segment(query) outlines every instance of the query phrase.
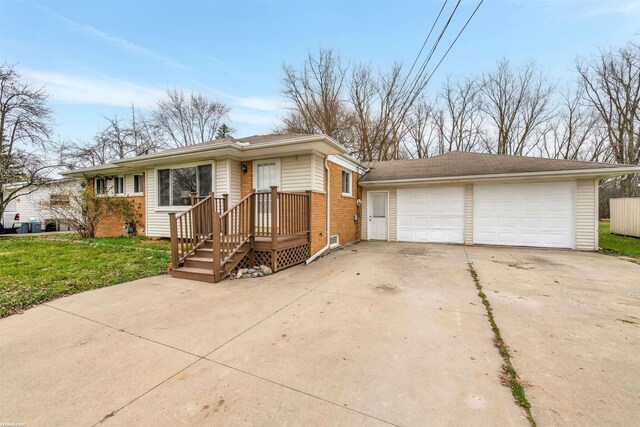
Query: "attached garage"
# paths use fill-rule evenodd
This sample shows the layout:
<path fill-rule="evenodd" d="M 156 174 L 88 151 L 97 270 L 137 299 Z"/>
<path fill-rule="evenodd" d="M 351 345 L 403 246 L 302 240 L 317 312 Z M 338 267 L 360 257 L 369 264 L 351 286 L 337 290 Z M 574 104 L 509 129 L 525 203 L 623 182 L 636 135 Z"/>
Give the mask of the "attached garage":
<path fill-rule="evenodd" d="M 462 152 L 450 152 L 438 156 L 421 159 L 374 162 L 358 182 L 362 189 L 362 213 L 366 221 L 362 223 L 362 238 L 407 242 L 427 242 L 476 244 L 598 250 L 598 182 L 604 178 L 640 172 L 640 166 Z M 389 207 L 379 216 L 369 207 L 375 194 L 381 206 Z M 377 233 L 378 228 L 386 233 Z"/>
<path fill-rule="evenodd" d="M 402 189 L 397 190 L 397 241 L 416 242 L 464 243 L 464 186 L 436 186 L 434 187 L 421 187 Z"/>
<path fill-rule="evenodd" d="M 520 183 L 514 184 L 476 184 L 473 188 L 473 243 L 480 244 L 565 248 L 575 247 L 574 230 L 576 181 L 567 182 Z"/>

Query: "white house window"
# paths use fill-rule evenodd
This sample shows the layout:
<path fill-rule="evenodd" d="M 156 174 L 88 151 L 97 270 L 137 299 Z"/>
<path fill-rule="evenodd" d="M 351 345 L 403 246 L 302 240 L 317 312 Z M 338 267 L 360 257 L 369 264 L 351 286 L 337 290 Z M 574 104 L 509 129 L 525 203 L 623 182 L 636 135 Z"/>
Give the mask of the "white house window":
<path fill-rule="evenodd" d="M 142 193 L 143 191 L 143 175 L 134 175 L 133 178 L 134 189 L 134 193 Z"/>
<path fill-rule="evenodd" d="M 114 178 L 114 194 L 119 195 L 124 194 L 124 177 L 120 176 L 118 176 Z"/>
<path fill-rule="evenodd" d="M 194 192 L 200 195 L 207 195 L 212 189 L 212 165 L 200 165 L 202 166 L 158 170 L 158 206 L 189 206 L 191 203 L 190 193 Z"/>
<path fill-rule="evenodd" d="M 351 196 L 352 194 L 352 183 L 351 172 L 343 170 L 342 173 L 342 195 L 345 196 Z"/>
<path fill-rule="evenodd" d="M 95 190 L 96 194 L 101 195 L 106 194 L 106 179 L 97 177 L 94 179 L 95 185 Z"/>

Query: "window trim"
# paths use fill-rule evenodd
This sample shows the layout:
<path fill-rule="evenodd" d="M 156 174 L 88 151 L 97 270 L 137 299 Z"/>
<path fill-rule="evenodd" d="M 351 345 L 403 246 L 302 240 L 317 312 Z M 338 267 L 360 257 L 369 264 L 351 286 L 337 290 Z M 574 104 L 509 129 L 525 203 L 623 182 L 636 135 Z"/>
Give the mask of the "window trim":
<path fill-rule="evenodd" d="M 133 180 L 133 192 L 132 194 L 137 196 L 144 195 L 145 189 L 145 177 L 144 172 L 142 173 L 135 173 L 131 175 Z M 140 176 L 140 183 L 142 187 L 141 190 L 143 191 L 136 191 L 135 185 L 136 183 L 136 177 Z"/>
<path fill-rule="evenodd" d="M 352 173 L 354 172 L 344 169 L 342 169 L 341 178 L 341 189 L 342 193 L 341 193 L 343 197 L 353 197 L 353 177 Z M 349 192 L 344 192 L 344 174 L 347 174 L 349 178 L 348 177 L 349 188 Z"/>
<path fill-rule="evenodd" d="M 113 196 L 122 197 L 126 196 L 126 180 L 124 175 L 115 175 L 112 180 L 113 182 Z M 122 179 L 122 185 L 121 192 L 117 192 L 117 183 L 119 179 Z"/>
<path fill-rule="evenodd" d="M 211 165 L 212 169 L 212 190 L 215 191 L 217 182 L 216 177 L 216 162 L 214 161 L 205 162 L 196 162 L 177 164 L 173 164 L 155 167 L 154 169 L 155 193 L 154 210 L 162 212 L 179 212 L 188 210 L 191 206 L 184 206 L 162 205 L 159 204 L 160 199 L 159 176 L 158 171 L 169 169 L 169 170 L 174 169 L 191 168 L 192 167 L 196 168 L 196 179 L 197 177 L 197 166 Z M 172 183 L 171 172 L 170 175 L 170 204 L 172 201 L 173 196 L 172 193 Z"/>

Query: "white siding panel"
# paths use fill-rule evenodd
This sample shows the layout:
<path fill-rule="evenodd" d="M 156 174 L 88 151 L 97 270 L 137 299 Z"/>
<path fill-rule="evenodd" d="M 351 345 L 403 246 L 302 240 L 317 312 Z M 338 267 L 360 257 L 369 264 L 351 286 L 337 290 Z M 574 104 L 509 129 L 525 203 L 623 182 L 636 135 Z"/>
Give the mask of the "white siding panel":
<path fill-rule="evenodd" d="M 312 187 L 313 191 L 321 192 L 325 192 L 324 183 L 325 170 L 324 167 L 324 161 L 323 157 L 318 155 L 314 155 L 312 159 L 313 164 L 312 171 L 314 177 Z"/>
<path fill-rule="evenodd" d="M 230 194 L 229 185 L 229 166 L 230 160 L 226 159 L 226 160 L 215 161 L 215 189 L 216 195 Z"/>
<path fill-rule="evenodd" d="M 292 191 L 290 192 L 305 191 L 311 189 L 311 155 L 299 155 L 297 156 L 282 157 L 281 162 L 281 187 L 282 191 Z"/>
<path fill-rule="evenodd" d="M 633 198 L 620 198 L 610 199 L 610 232 L 616 234 L 631 236 L 640 237 L 640 197 Z"/>
<path fill-rule="evenodd" d="M 598 202 L 597 187 L 597 181 L 592 179 L 577 180 L 576 203 L 576 230 L 575 234 L 576 244 L 576 249 L 585 250 L 598 250 L 597 232 L 598 228 L 597 209 Z"/>
<path fill-rule="evenodd" d="M 156 183 L 156 171 L 153 169 L 147 169 L 146 174 L 146 188 L 147 214 L 146 235 L 154 237 L 170 237 L 168 212 L 162 211 L 156 211 L 157 184 Z"/>
<path fill-rule="evenodd" d="M 473 245 L 473 184 L 465 184 L 464 219 L 464 243 L 467 245 Z"/>
<path fill-rule="evenodd" d="M 229 174 L 230 178 L 229 207 L 230 207 L 236 204 L 240 201 L 241 185 L 241 162 L 233 160 L 230 160 Z"/>

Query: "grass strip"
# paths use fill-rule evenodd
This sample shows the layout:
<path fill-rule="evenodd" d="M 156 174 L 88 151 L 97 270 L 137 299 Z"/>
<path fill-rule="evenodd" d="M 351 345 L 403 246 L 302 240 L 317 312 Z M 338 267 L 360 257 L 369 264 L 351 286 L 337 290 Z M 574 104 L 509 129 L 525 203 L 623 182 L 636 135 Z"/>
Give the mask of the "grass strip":
<path fill-rule="evenodd" d="M 536 427 L 536 422 L 531 413 L 531 406 L 526 396 L 524 387 L 511 361 L 511 355 L 507 346 L 502 337 L 494 317 L 491 305 L 480 283 L 477 273 L 473 267 L 473 263 L 469 263 L 469 270 L 478 291 L 478 295 L 481 299 L 486 310 L 488 319 L 494 334 L 494 344 L 503 360 L 501 380 L 502 384 L 510 388 L 515 401 L 520 406 L 524 409 L 527 419 L 532 427 Z"/>

